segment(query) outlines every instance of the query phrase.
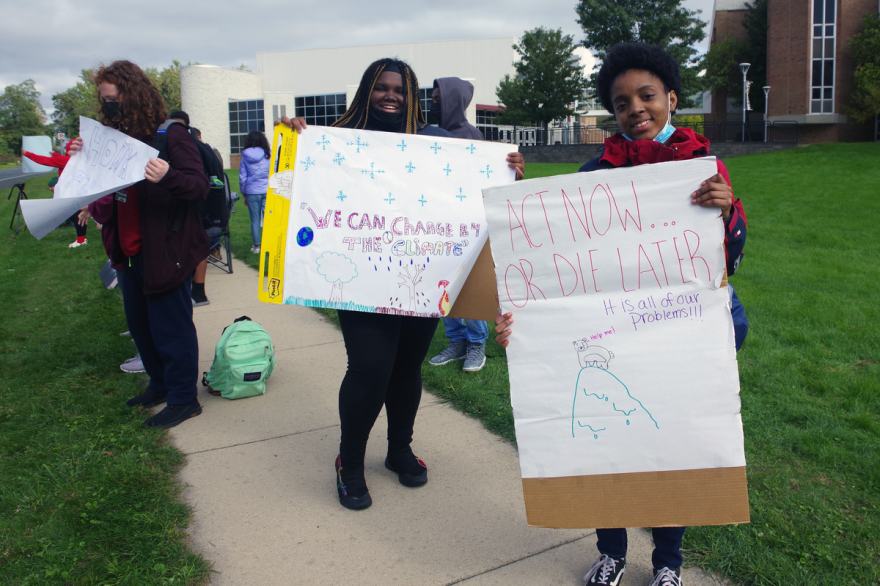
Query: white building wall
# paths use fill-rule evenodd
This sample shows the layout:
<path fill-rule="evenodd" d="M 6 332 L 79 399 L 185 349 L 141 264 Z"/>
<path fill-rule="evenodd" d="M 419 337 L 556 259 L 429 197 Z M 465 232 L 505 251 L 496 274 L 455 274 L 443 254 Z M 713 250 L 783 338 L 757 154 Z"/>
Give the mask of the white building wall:
<path fill-rule="evenodd" d="M 497 105 L 496 87 L 505 74 L 515 75 L 513 64 L 517 56 L 512 46 L 518 40 L 512 37 L 489 39 L 469 39 L 306 50 L 265 52 L 257 53 L 258 70 L 263 80 L 263 91 L 267 93 L 283 93 L 300 96 L 347 93 L 349 85 L 357 87 L 367 66 L 375 60 L 388 57 L 401 59 L 410 65 L 417 74 L 421 88 L 432 87 L 434 79 L 442 77 L 456 77 L 471 79 L 476 88 L 472 104 Z M 287 108 L 290 113 L 294 104 L 289 103 Z"/>
<path fill-rule="evenodd" d="M 228 102 L 233 101 L 263 99 L 263 90 L 260 76 L 254 73 L 220 68 L 215 66 L 196 65 L 183 67 L 180 74 L 182 110 L 190 116 L 191 126 L 198 128 L 202 133 L 203 140 L 218 150 L 224 158 L 224 168 L 230 168 L 230 139 Z M 271 118 L 271 106 L 267 106 L 267 118 Z M 267 131 L 271 126 L 271 119 L 267 124 Z"/>

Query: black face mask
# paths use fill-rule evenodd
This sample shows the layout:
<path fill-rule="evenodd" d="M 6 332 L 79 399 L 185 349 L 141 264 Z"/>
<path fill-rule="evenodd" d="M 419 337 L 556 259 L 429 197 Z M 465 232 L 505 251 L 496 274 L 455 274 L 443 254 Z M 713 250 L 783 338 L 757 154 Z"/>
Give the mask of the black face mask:
<path fill-rule="evenodd" d="M 391 113 L 375 108 L 370 108 L 369 121 L 366 129 L 393 132 L 399 132 L 403 130 L 403 124 L 405 117 L 405 112 L 402 110 L 396 113 Z"/>
<path fill-rule="evenodd" d="M 104 108 L 108 118 L 112 121 L 119 121 L 122 117 L 122 105 L 118 102 L 104 102 Z"/>
<path fill-rule="evenodd" d="M 428 123 L 431 124 L 441 125 L 441 102 L 432 102 L 428 113 L 427 120 Z"/>

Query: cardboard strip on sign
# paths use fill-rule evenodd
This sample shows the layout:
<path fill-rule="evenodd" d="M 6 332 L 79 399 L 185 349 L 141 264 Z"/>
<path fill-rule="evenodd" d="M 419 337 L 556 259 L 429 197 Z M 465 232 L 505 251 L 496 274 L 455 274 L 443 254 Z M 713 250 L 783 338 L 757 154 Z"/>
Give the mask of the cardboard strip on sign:
<path fill-rule="evenodd" d="M 668 471 L 548 478 L 523 478 L 523 486 L 528 526 L 551 528 L 606 528 L 719 525 L 748 523 L 750 519 L 745 467 Z"/>
<path fill-rule="evenodd" d="M 487 241 L 480 253 L 457 298 L 449 313 L 448 317 L 453 318 L 481 320 L 491 322 L 497 317 L 499 304 L 496 293 L 496 280 L 494 272 L 494 263 L 489 240 Z"/>

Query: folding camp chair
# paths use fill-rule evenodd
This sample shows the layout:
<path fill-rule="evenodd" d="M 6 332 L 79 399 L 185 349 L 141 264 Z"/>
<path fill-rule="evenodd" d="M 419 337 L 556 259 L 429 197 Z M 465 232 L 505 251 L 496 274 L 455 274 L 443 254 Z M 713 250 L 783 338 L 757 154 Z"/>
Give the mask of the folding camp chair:
<path fill-rule="evenodd" d="M 225 225 L 212 228 L 208 231 L 211 238 L 212 251 L 216 249 L 225 250 L 225 261 L 221 258 L 210 254 L 207 260 L 210 264 L 229 274 L 233 274 L 231 252 L 229 220 L 231 214 L 233 199 L 233 193 L 230 189 L 228 176 L 224 172 L 226 198 L 227 204 L 230 212 L 227 216 L 227 221 Z M 219 241 L 219 245 L 215 246 L 213 245 Z"/>

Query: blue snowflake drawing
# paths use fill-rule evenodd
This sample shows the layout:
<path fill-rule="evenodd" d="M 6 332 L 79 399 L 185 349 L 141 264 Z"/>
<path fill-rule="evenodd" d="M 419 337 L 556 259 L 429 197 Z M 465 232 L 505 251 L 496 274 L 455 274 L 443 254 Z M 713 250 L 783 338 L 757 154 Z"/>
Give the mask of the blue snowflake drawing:
<path fill-rule="evenodd" d="M 405 144 L 405 140 L 402 139 L 400 143 L 395 146 L 400 147 L 402 152 L 404 152 L 406 147 L 410 145 Z"/>
<path fill-rule="evenodd" d="M 447 163 L 446 167 L 443 169 L 441 170 L 445 172 L 447 177 L 448 177 L 452 170 L 449 164 Z"/>
<path fill-rule="evenodd" d="M 360 153 L 360 149 L 363 147 L 367 147 L 370 145 L 369 144 L 365 142 L 361 142 L 361 137 L 357 135 L 356 142 L 348 142 L 347 145 L 350 146 L 356 146 L 357 148 L 355 152 Z"/>
<path fill-rule="evenodd" d="M 316 165 L 315 161 L 312 160 L 310 156 L 309 155 L 305 161 L 300 161 L 300 163 L 306 167 L 302 170 L 307 172 L 310 168 L 310 167 Z"/>
<path fill-rule="evenodd" d="M 330 144 L 330 142 L 326 139 L 326 135 L 322 135 L 322 137 L 321 141 L 317 141 L 316 144 L 322 146 L 322 150 L 326 150 L 326 145 Z"/>
<path fill-rule="evenodd" d="M 342 190 L 340 190 L 338 196 L 335 196 L 342 202 L 344 202 L 344 199 L 348 197 L 348 196 L 344 194 Z"/>
<path fill-rule="evenodd" d="M 371 162 L 369 170 L 362 170 L 362 175 L 369 175 L 371 179 L 375 179 L 375 174 L 380 173 L 385 173 L 385 171 L 374 168 L 375 163 Z"/>
<path fill-rule="evenodd" d="M 459 195 L 454 196 L 458 198 L 459 198 L 462 203 L 464 198 L 465 199 L 467 196 L 463 194 L 463 188 L 460 188 L 459 191 Z"/>
<path fill-rule="evenodd" d="M 487 164 L 485 170 L 481 170 L 480 173 L 485 175 L 488 180 L 490 176 L 490 175 L 493 171 L 491 170 L 489 165 Z"/>
<path fill-rule="evenodd" d="M 466 150 L 469 150 L 473 156 L 475 150 L 477 150 L 474 144 L 472 142 L 467 148 L 466 146 Z"/>
<path fill-rule="evenodd" d="M 418 200 L 421 204 L 422 207 L 424 207 L 424 204 L 428 202 L 427 201 L 424 197 L 424 195 L 421 195 L 421 199 Z"/>
<path fill-rule="evenodd" d="M 430 148 L 435 151 L 435 155 L 438 154 L 438 151 L 443 149 L 442 148 L 436 141 L 435 144 L 432 146 L 428 148 Z"/>
<path fill-rule="evenodd" d="M 339 152 L 337 152 L 332 162 L 340 166 L 341 166 L 342 162 L 345 161 L 345 157 Z"/>
<path fill-rule="evenodd" d="M 392 202 L 395 201 L 395 198 L 393 198 L 391 192 L 390 194 L 389 192 L 388 197 L 383 200 L 386 201 L 391 205 Z"/>
<path fill-rule="evenodd" d="M 413 172 L 416 168 L 413 164 L 411 160 L 406 166 L 405 168 L 407 169 L 407 173 L 413 173 Z"/>

